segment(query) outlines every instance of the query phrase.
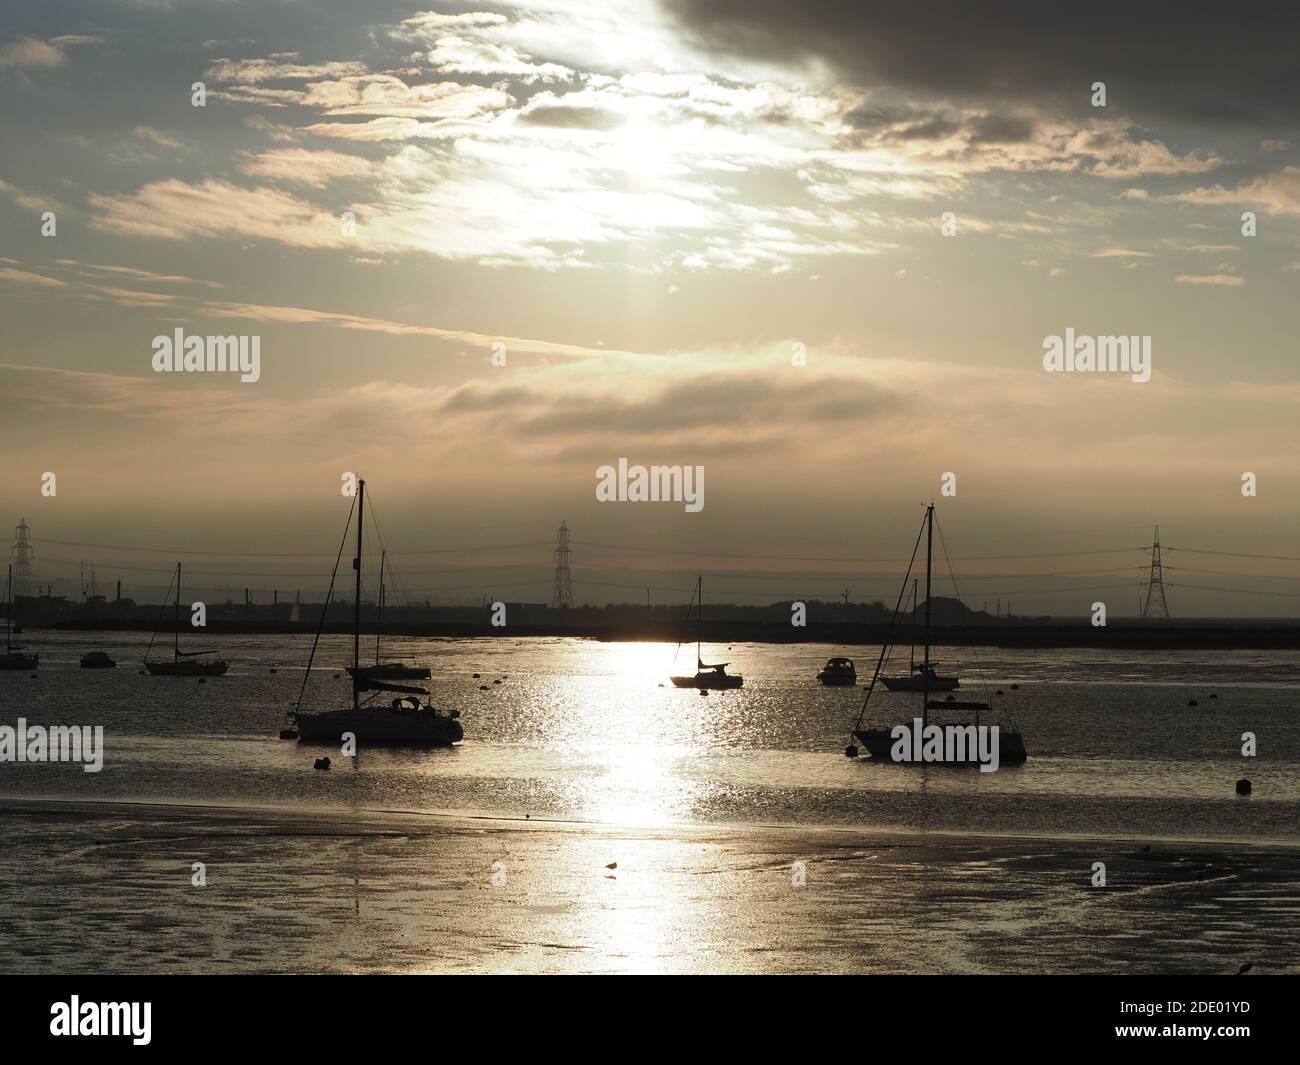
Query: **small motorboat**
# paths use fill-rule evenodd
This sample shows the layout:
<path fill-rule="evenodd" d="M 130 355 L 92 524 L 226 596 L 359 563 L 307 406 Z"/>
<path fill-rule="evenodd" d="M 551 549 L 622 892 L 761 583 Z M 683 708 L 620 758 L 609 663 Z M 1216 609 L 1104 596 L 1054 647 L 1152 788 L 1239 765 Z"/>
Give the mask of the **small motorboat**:
<path fill-rule="evenodd" d="M 116 662 L 106 653 L 102 651 L 91 651 L 84 655 L 80 659 L 80 664 L 81 668 L 115 668 Z"/>
<path fill-rule="evenodd" d="M 823 685 L 832 686 L 852 686 L 856 684 L 857 676 L 854 664 L 851 659 L 843 657 L 831 657 L 816 677 Z"/>

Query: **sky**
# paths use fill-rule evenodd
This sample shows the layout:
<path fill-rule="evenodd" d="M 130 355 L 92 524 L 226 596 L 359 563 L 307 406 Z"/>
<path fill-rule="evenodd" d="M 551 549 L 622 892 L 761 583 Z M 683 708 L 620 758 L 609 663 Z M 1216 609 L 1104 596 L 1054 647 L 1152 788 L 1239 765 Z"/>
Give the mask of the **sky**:
<path fill-rule="evenodd" d="M 1086 614 L 1099 598 L 1120 614 L 1136 610 L 1154 526 L 1160 526 L 1174 615 L 1295 615 L 1300 607 L 1299 452 L 1300 70 L 1292 57 L 1300 16 L 1259 5 L 1087 5 L 1063 14 L 1032 4 L 773 2 L 769 0 L 550 0 L 513 4 L 14 0 L 0 27 L 0 525 L 32 523 L 39 579 L 69 593 L 84 558 L 147 600 L 181 550 L 214 587 L 312 585 L 344 528 L 343 472 L 365 476 L 411 597 L 447 602 L 549 598 L 549 546 L 562 519 L 573 531 L 579 601 L 685 601 L 699 571 L 721 598 L 750 603 L 801 595 L 892 598 L 925 502 L 932 498 L 972 606 L 1014 598 L 1020 613 Z M 597 469 L 619 461 L 704 467 L 705 505 L 597 501 Z M 186 334 L 258 337 L 261 376 L 155 371 L 153 338 Z M 1046 372 L 1044 338 L 1075 335 L 1150 337 L 1151 375 Z"/>

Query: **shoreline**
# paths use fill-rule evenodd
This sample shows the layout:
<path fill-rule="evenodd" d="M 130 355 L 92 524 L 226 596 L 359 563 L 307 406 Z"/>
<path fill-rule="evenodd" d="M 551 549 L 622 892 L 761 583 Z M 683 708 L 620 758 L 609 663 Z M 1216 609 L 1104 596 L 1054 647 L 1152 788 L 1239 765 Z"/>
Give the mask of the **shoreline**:
<path fill-rule="evenodd" d="M 1082 618 L 1051 624 L 1022 623 L 936 626 L 931 632 L 931 645 L 1032 649 L 1083 648 L 1121 650 L 1300 650 L 1300 623 L 1285 619 L 1271 625 L 1252 618 L 1237 626 L 1218 618 L 1157 626 L 1116 617 L 1109 626 L 1095 627 Z M 381 636 L 449 640 L 482 639 L 578 639 L 602 642 L 694 642 L 701 630 L 686 622 L 593 624 L 560 621 L 553 624 L 513 624 L 503 629 L 487 623 L 432 621 L 383 624 Z M 880 646 L 891 635 L 888 624 L 812 623 L 796 629 L 786 621 L 732 621 L 704 622 L 702 637 L 706 643 L 815 644 L 842 646 Z M 61 620 L 52 625 L 28 621 L 27 633 L 154 633 L 156 622 L 140 619 L 88 618 Z M 206 635 L 315 636 L 316 626 L 275 621 L 211 619 L 205 629 Z M 351 635 L 351 626 L 341 621 L 324 625 L 322 635 Z M 166 623 L 156 630 L 161 637 L 174 631 Z"/>
<path fill-rule="evenodd" d="M 0 957 L 11 974 L 250 973 L 968 973 L 1231 974 L 1248 965 L 1257 974 L 1296 972 L 1300 931 L 1291 917 L 1300 850 L 1260 844 L 1063 840 L 767 827 L 638 827 L 586 822 L 105 802 L 0 799 Z"/>

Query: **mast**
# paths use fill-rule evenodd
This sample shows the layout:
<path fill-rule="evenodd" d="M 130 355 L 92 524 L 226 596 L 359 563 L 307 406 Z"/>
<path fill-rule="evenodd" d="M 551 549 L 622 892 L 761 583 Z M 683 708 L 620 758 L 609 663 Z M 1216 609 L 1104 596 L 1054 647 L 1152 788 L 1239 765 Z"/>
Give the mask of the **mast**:
<path fill-rule="evenodd" d="M 174 662 L 178 662 L 180 657 L 179 650 L 180 601 L 181 571 L 181 564 L 178 560 L 177 566 L 176 587 L 176 592 L 174 614 Z"/>
<path fill-rule="evenodd" d="M 6 654 L 10 654 L 11 648 L 10 636 L 11 626 L 12 600 L 11 596 L 12 588 L 12 564 L 8 569 L 8 574 L 6 588 Z"/>
<path fill-rule="evenodd" d="M 697 578 L 697 673 L 702 667 L 702 575 Z"/>
<path fill-rule="evenodd" d="M 364 515 L 364 480 L 359 480 L 357 541 L 354 568 L 356 572 L 354 608 L 354 652 L 353 675 L 353 709 L 359 708 L 358 697 L 358 686 L 360 682 L 359 648 L 362 583 L 362 554 Z"/>
<path fill-rule="evenodd" d="M 381 564 L 379 576 L 379 593 L 375 661 L 377 667 L 380 662 L 380 631 L 382 624 L 382 614 L 384 603 L 384 585 L 383 578 L 386 555 L 386 550 L 381 552 Z"/>
<path fill-rule="evenodd" d="M 934 506 L 932 502 L 927 507 L 927 547 L 926 566 L 927 596 L 925 616 L 923 674 L 923 712 L 922 716 L 923 728 L 928 725 L 928 691 L 930 675 L 930 664 L 929 660 L 930 646 L 931 604 L 931 571 L 932 561 L 933 515 Z"/>
<path fill-rule="evenodd" d="M 914 674 L 916 669 L 914 657 L 915 645 L 916 609 L 918 604 L 917 589 L 919 579 L 914 577 L 913 586 L 913 605 L 911 625 L 910 668 L 910 672 Z"/>

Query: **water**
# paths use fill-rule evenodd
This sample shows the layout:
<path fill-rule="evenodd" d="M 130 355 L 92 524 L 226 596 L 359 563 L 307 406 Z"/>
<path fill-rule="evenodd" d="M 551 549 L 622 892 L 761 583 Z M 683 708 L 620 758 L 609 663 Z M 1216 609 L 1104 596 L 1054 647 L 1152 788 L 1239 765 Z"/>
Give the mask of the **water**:
<path fill-rule="evenodd" d="M 0 673 L 0 723 L 92 724 L 106 729 L 104 771 L 87 775 L 78 766 L 0 763 L 0 793 L 14 796 L 112 799 L 191 804 L 455 812 L 652 825 L 697 824 L 780 824 L 1067 836 L 1127 836 L 1300 842 L 1300 653 L 941 649 L 941 667 L 964 677 L 960 698 L 989 698 L 1022 726 L 1031 760 L 990 774 L 963 769 L 896 767 L 846 759 L 842 752 L 862 701 L 862 689 L 823 688 L 814 678 L 831 655 L 849 653 L 868 677 L 879 648 L 742 644 L 705 651 L 745 675 L 744 689 L 706 696 L 666 686 L 668 672 L 690 669 L 693 649 L 653 643 L 603 643 L 574 639 L 391 639 L 384 654 L 430 665 L 435 704 L 462 709 L 466 741 L 453 751 L 363 749 L 358 758 L 275 738 L 303 680 L 310 636 L 204 638 L 232 663 L 228 675 L 206 681 L 138 675 L 147 636 L 33 632 L 25 638 L 42 654 L 39 673 Z M 323 638 L 305 707 L 335 708 L 347 699 L 350 638 Z M 868 722 L 911 720 L 920 697 L 878 692 Z M 108 650 L 120 663 L 115 671 L 80 670 L 77 658 L 90 648 Z M 1243 775 L 1255 782 L 1251 798 L 1237 797 L 1232 784 Z M 1257 735 L 1258 757 L 1240 755 L 1244 732 Z M 311 762 L 330 753 L 335 769 L 317 773 Z"/>

